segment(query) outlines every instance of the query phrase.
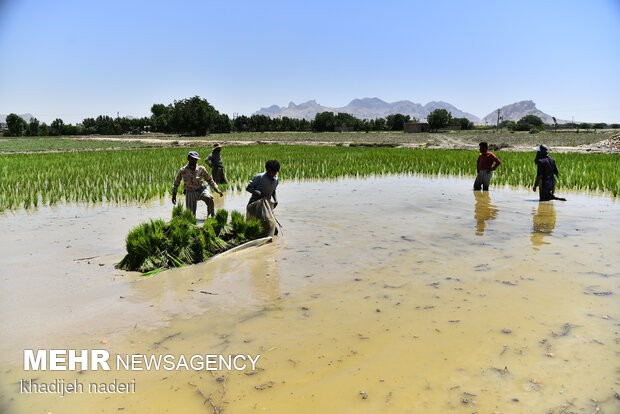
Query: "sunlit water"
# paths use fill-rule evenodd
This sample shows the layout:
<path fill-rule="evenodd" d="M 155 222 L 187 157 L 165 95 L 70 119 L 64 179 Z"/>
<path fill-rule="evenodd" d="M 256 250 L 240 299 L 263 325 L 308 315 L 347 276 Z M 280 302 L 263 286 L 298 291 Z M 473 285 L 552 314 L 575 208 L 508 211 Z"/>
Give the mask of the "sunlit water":
<path fill-rule="evenodd" d="M 158 202 L 147 206 L 62 206 L 0 216 L 2 232 L 0 270 L 2 283 L 1 306 L 2 403 L 7 412 L 39 413 L 126 412 L 267 412 L 271 413 L 366 412 L 558 413 L 619 411 L 620 273 L 620 206 L 611 198 L 567 193 L 568 202 L 537 202 L 535 193 L 505 188 L 484 193 L 471 191 L 470 180 L 407 177 L 281 184 L 277 214 L 284 233 L 271 244 L 146 278 L 112 268 L 124 253 L 124 238 L 130 228 L 149 218 L 170 216 L 171 204 Z M 106 349 L 112 354 L 260 354 L 257 371 L 145 371 L 24 372 L 22 349 Z M 68 382 L 135 382 L 135 394 L 20 394 L 20 378 L 43 382 L 61 378 Z M 228 193 L 218 206 L 243 211 L 248 196 Z M 207 213 L 203 204 L 198 217 Z"/>

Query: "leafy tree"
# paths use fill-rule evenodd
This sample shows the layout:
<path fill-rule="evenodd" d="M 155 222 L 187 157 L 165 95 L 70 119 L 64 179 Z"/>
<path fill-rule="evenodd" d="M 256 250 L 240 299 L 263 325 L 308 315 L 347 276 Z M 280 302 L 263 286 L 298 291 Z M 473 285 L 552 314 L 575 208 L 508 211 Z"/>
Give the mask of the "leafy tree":
<path fill-rule="evenodd" d="M 43 123 L 39 125 L 38 130 L 38 136 L 49 136 L 50 134 L 49 130 L 49 126 L 45 123 Z"/>
<path fill-rule="evenodd" d="M 374 130 L 379 131 L 385 130 L 386 128 L 387 122 L 385 118 L 376 118 L 374 121 Z"/>
<path fill-rule="evenodd" d="M 243 115 L 236 117 L 233 122 L 234 127 L 234 131 L 239 132 L 249 132 L 250 130 L 250 118 L 244 115 Z"/>
<path fill-rule="evenodd" d="M 38 119 L 34 118 L 32 118 L 28 124 L 27 133 L 28 136 L 38 136 L 40 123 L 39 123 Z"/>
<path fill-rule="evenodd" d="M 335 117 L 333 112 L 324 111 L 326 112 L 317 113 L 313 122 L 313 126 L 312 127 L 313 131 L 319 132 L 334 131 L 335 127 Z"/>
<path fill-rule="evenodd" d="M 359 119 L 355 118 L 352 114 L 341 112 L 336 114 L 334 118 L 334 127 L 346 127 L 355 129 L 359 123 Z"/>
<path fill-rule="evenodd" d="M 452 114 L 445 109 L 436 109 L 430 113 L 427 117 L 427 121 L 429 125 L 429 129 L 433 130 L 437 130 L 441 128 L 448 126 L 452 118 Z"/>
<path fill-rule="evenodd" d="M 96 122 L 94 118 L 87 118 L 83 119 L 82 124 L 84 128 L 86 134 L 95 134 L 97 130 L 96 126 Z"/>
<path fill-rule="evenodd" d="M 534 128 L 540 130 L 544 130 L 544 123 L 541 118 L 535 115 L 526 115 L 519 120 L 516 125 L 516 130 L 521 131 L 528 131 Z"/>
<path fill-rule="evenodd" d="M 56 136 L 61 135 L 64 133 L 64 125 L 65 127 L 63 120 L 59 118 L 56 118 L 50 125 L 50 135 Z"/>
<path fill-rule="evenodd" d="M 202 99 L 198 96 L 174 102 L 170 124 L 173 132 L 182 133 L 198 136 L 203 136 L 215 129 L 217 119 L 219 112 L 204 99 Z"/>
<path fill-rule="evenodd" d="M 387 116 L 386 120 L 387 128 L 393 131 L 399 131 L 404 130 L 404 124 L 410 120 L 410 116 L 398 113 L 396 114 L 391 114 Z"/>
<path fill-rule="evenodd" d="M 151 108 L 151 114 L 152 112 L 151 120 L 152 130 L 155 132 L 171 132 L 170 125 L 170 120 L 172 116 L 172 112 L 173 108 L 172 105 L 154 104 Z"/>
<path fill-rule="evenodd" d="M 516 122 L 512 120 L 505 120 L 500 123 L 500 128 L 505 129 L 503 128 L 510 130 L 510 131 L 514 131 L 516 128 Z"/>
<path fill-rule="evenodd" d="M 25 120 L 19 116 L 11 112 L 6 118 L 6 122 L 8 130 L 5 135 L 12 136 L 16 137 L 25 135 L 28 126 Z"/>
<path fill-rule="evenodd" d="M 216 117 L 216 119 L 215 124 L 213 132 L 220 133 L 230 133 L 231 131 L 231 122 L 227 114 L 221 114 Z"/>
<path fill-rule="evenodd" d="M 606 123 L 597 123 L 593 125 L 594 130 L 595 129 L 604 129 L 608 127 Z"/>
<path fill-rule="evenodd" d="M 463 130 L 470 130 L 474 128 L 474 124 L 469 119 L 465 118 L 454 118 L 450 121 L 449 125 L 460 126 L 462 131 Z"/>

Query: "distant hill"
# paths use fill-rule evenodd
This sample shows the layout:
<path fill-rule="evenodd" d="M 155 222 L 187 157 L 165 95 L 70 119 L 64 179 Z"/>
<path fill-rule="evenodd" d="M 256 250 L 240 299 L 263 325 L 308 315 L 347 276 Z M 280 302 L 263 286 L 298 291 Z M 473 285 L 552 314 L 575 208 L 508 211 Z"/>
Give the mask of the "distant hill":
<path fill-rule="evenodd" d="M 479 123 L 480 119 L 475 115 L 462 111 L 450 104 L 445 102 L 430 102 L 423 106 L 423 105 L 406 100 L 389 103 L 377 98 L 365 98 L 361 99 L 354 99 L 347 106 L 336 108 L 322 106 L 313 100 L 297 105 L 292 102 L 286 107 L 280 107 L 273 105 L 267 108 L 262 108 L 254 114 L 261 115 L 266 115 L 272 117 L 281 117 L 286 116 L 292 118 L 312 120 L 317 113 L 328 111 L 337 113 L 340 112 L 347 113 L 361 119 L 367 119 L 384 118 L 388 115 L 398 113 L 417 118 L 422 121 L 434 110 L 439 108 L 446 109 L 451 112 L 453 117 L 461 118 L 464 117 L 475 123 Z"/>
<path fill-rule="evenodd" d="M 540 117 L 546 124 L 553 124 L 553 117 L 539 110 L 533 101 L 528 100 L 526 101 L 522 101 L 505 106 L 500 109 L 500 117 L 504 120 L 508 120 L 517 121 L 527 115 L 534 115 Z M 483 118 L 481 122 L 483 124 L 495 125 L 497 122 L 497 111 L 494 111 Z M 569 122 L 557 119 L 557 123 L 564 123 Z"/>
<path fill-rule="evenodd" d="M 27 122 L 30 122 L 31 119 L 34 118 L 32 114 L 28 113 L 24 114 L 18 114 L 18 116 L 19 116 Z M 9 114 L 5 115 L 0 114 L 0 123 L 6 123 L 6 118 L 8 115 Z"/>
<path fill-rule="evenodd" d="M 315 115 L 318 113 L 326 111 L 334 111 L 333 109 L 319 105 L 315 100 L 311 100 L 304 103 L 297 105 L 292 102 L 291 101 L 287 107 L 278 107 L 277 105 L 273 105 L 268 108 L 263 108 L 255 113 L 261 115 L 266 115 L 270 117 L 283 117 L 285 116 L 290 118 L 305 119 L 309 120 L 314 119 Z"/>

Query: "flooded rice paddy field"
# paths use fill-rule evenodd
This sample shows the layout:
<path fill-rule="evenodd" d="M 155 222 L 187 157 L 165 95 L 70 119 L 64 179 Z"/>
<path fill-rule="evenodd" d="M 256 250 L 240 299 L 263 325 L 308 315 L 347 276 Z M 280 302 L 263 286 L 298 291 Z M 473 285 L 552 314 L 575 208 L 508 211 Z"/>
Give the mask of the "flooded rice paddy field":
<path fill-rule="evenodd" d="M 620 205 L 612 198 L 567 192 L 568 202 L 538 202 L 533 192 L 503 188 L 484 193 L 471 191 L 470 179 L 401 177 L 282 183 L 276 213 L 284 232 L 269 245 L 215 258 L 203 264 L 172 270 L 147 278 L 113 269 L 124 253 L 124 238 L 130 228 L 154 216 L 168 218 L 172 207 L 167 201 L 140 206 L 62 206 L 0 215 L 3 236 L 0 242 L 2 383 L 0 403 L 5 412 L 29 413 L 130 412 L 271 412 L 279 413 L 350 412 L 572 413 L 620 411 L 620 258 Z M 88 371 L 24 372 L 22 349 L 106 349 L 113 355 L 140 354 L 261 354 L 255 371 Z M 20 394 L 19 380 L 34 378 L 38 381 L 133 382 L 134 394 Z M 243 211 L 248 197 L 244 194 L 226 194 L 215 206 Z M 207 214 L 201 205 L 198 218 Z"/>

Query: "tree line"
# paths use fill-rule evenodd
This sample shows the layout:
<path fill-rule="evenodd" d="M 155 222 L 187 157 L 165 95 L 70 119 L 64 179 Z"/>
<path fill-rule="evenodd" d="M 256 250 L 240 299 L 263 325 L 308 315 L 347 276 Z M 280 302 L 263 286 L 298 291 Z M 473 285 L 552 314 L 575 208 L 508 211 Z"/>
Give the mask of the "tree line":
<path fill-rule="evenodd" d="M 313 120 L 279 117 L 272 118 L 264 115 L 240 116 L 230 119 L 228 115 L 219 113 L 206 99 L 195 96 L 191 98 L 175 101 L 170 104 L 154 104 L 151 108 L 151 116 L 139 118 L 115 117 L 101 115 L 96 118 L 86 118 L 79 124 L 73 125 L 64 123 L 62 119 L 58 118 L 48 125 L 33 118 L 28 122 L 12 112 L 6 119 L 7 129 L 4 136 L 29 136 L 106 135 L 139 134 L 150 132 L 156 132 L 194 136 L 203 136 L 213 133 L 248 132 L 282 132 L 387 131 L 403 131 L 405 122 L 419 122 L 418 118 L 412 118 L 408 115 L 398 114 L 388 115 L 384 118 L 368 119 L 360 119 L 346 113 L 322 112 L 317 114 Z M 436 109 L 427 116 L 427 123 L 431 131 L 452 126 L 460 126 L 461 130 L 474 129 L 474 124 L 466 118 L 453 118 L 450 112 L 444 109 Z M 518 131 L 527 130 L 536 132 L 545 128 L 543 121 L 537 116 L 529 115 L 516 122 L 512 121 L 503 121 L 498 127 Z M 584 124 L 572 126 L 580 129 L 598 128 L 606 128 L 607 124 Z M 612 128 L 620 126 L 613 123 Z M 558 128 L 557 122 L 553 127 Z"/>

